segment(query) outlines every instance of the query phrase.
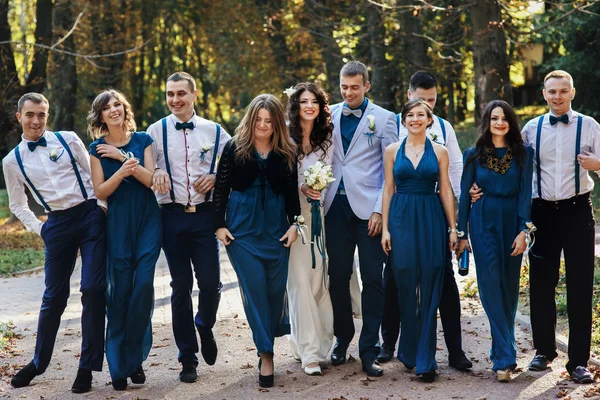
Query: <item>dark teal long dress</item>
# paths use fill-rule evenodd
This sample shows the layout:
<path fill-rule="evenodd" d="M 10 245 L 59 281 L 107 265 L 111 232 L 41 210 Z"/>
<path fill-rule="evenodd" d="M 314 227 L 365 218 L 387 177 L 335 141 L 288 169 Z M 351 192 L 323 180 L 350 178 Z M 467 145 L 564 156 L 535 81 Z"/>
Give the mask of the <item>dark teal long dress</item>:
<path fill-rule="evenodd" d="M 106 356 L 112 380 L 125 379 L 135 371 L 147 357 L 152 345 L 151 319 L 154 305 L 154 290 L 153 286 L 155 265 L 160 253 L 162 225 L 160 211 L 154 193 L 135 178 L 131 176 L 122 181 L 116 190 L 108 199 L 107 228 L 107 291 L 106 311 L 107 315 L 106 348 Z M 144 150 L 154 142 L 145 132 L 132 133 L 129 143 L 121 148 L 126 152 L 130 152 L 144 164 Z M 96 152 L 96 145 L 106 143 L 102 137 L 90 144 L 90 154 L 100 160 L 106 181 L 118 170 L 123 163 L 111 158 L 103 158 Z"/>
<path fill-rule="evenodd" d="M 273 353 L 274 338 L 290 333 L 286 288 L 288 273 L 289 250 L 279 240 L 289 228 L 285 208 L 284 194 L 275 194 L 263 173 L 267 162 L 256 155 L 261 171 L 250 188 L 243 192 L 232 190 L 227 205 L 226 226 L 235 239 L 226 248 L 231 263 L 238 277 L 244 308 L 258 353 Z"/>
<path fill-rule="evenodd" d="M 476 266 L 479 296 L 490 323 L 492 342 L 490 357 L 494 370 L 514 369 L 516 365 L 516 347 L 514 329 L 514 323 L 518 302 L 520 273 L 522 256 L 510 256 L 514 240 L 521 230 L 526 230 L 526 223 L 530 221 L 533 163 L 533 148 L 526 147 L 522 167 L 514 158 L 505 174 L 498 173 L 477 161 L 467 162 L 476 149 L 470 148 L 464 152 L 464 167 L 461 183 L 461 196 L 459 204 L 459 219 L 458 230 L 470 234 L 472 248 Z M 471 206 L 469 190 L 474 182 L 482 189 L 483 196 Z M 494 153 L 499 160 L 506 154 L 508 148 L 497 148 Z M 470 228 L 468 233 L 467 222 Z"/>
<path fill-rule="evenodd" d="M 416 169 L 405 154 L 406 138 L 398 150 L 394 166 L 394 175 L 396 191 L 391 200 L 389 214 L 389 227 L 391 238 L 391 261 L 394 277 L 398 288 L 400 312 L 402 322 L 398 353 L 398 358 L 408 367 L 416 367 L 416 374 L 430 373 L 438 368 L 435 360 L 437 325 L 437 311 L 440 299 L 446 258 L 447 228 L 445 215 L 440 201 L 434 190 L 439 177 L 438 160 L 430 140 L 426 140 L 424 153 Z"/>

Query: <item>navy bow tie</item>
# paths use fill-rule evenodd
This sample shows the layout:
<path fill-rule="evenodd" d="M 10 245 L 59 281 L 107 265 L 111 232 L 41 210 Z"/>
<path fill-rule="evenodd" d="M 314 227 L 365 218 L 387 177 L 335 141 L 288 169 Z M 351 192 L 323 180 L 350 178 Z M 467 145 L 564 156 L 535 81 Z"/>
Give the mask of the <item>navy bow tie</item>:
<path fill-rule="evenodd" d="M 565 114 L 560 117 L 556 117 L 552 115 L 550 115 L 550 122 L 551 126 L 553 126 L 557 124 L 559 122 L 561 122 L 565 124 L 568 124 L 569 120 L 568 114 Z"/>
<path fill-rule="evenodd" d="M 346 106 L 343 106 L 342 113 L 345 116 L 353 115 L 358 118 L 361 118 L 362 116 L 362 111 L 361 109 L 357 109 L 353 110 Z"/>
<path fill-rule="evenodd" d="M 176 122 L 175 126 L 176 130 L 189 129 L 194 129 L 194 124 L 193 122 L 189 122 L 183 123 Z"/>
<path fill-rule="evenodd" d="M 37 146 L 40 146 L 47 147 L 47 142 L 45 138 L 46 137 L 42 137 L 35 142 L 27 142 L 28 147 L 31 152 L 33 152 Z"/>

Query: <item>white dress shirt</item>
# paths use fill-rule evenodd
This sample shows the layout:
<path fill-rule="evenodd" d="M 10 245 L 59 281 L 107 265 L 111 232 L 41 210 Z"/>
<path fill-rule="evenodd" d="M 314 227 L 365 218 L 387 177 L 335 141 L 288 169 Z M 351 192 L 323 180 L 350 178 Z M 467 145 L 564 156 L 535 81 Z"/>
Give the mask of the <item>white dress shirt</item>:
<path fill-rule="evenodd" d="M 533 191 L 532 198 L 539 198 L 537 187 L 537 155 L 539 150 L 541 169 L 541 181 L 542 199 L 550 201 L 566 200 L 575 196 L 575 153 L 577 122 L 578 116 L 583 116 L 580 147 L 580 155 L 586 151 L 600 157 L 600 125 L 592 118 L 569 109 L 567 114 L 569 118 L 569 124 L 559 122 L 551 127 L 549 120 L 550 113 L 544 114 L 540 144 L 540 149 L 536 149 L 539 117 L 530 120 L 521 131 L 525 144 L 533 147 L 536 152 L 534 158 Z M 580 195 L 593 191 L 594 183 L 587 170 L 580 166 L 579 170 L 580 182 Z"/>
<path fill-rule="evenodd" d="M 215 152 L 216 127 L 215 123 L 195 115 L 188 121 L 194 123 L 194 129 L 175 130 L 175 123 L 182 122 L 172 114 L 167 117 L 168 153 L 172 183 L 176 203 L 184 205 L 195 205 L 212 200 L 212 190 L 210 199 L 205 199 L 206 195 L 197 193 L 192 184 L 202 176 L 209 174 L 212 160 L 217 157 L 213 173 L 216 174 L 218 160 L 226 143 L 232 138 L 221 126 L 220 132 L 219 147 Z M 147 129 L 147 133 L 154 139 L 153 146 L 153 152 L 156 166 L 167 172 L 163 144 L 163 136 L 162 119 L 153 124 Z M 164 194 L 156 194 L 159 204 L 171 203 L 170 191 Z M 202 150 L 208 148 L 207 152 Z"/>
<path fill-rule="evenodd" d="M 452 188 L 457 199 L 460 198 L 460 183 L 463 170 L 463 156 L 457 141 L 456 134 L 451 124 L 442 118 L 446 131 L 446 142 L 444 142 L 444 138 L 438 117 L 434 115 L 432 127 L 426 129 L 426 134 L 431 140 L 443 145 L 447 148 L 449 156 L 449 176 Z M 399 130 L 399 135 L 400 141 L 401 143 L 408 134 L 406 127 L 400 123 Z"/>
<path fill-rule="evenodd" d="M 47 147 L 37 146 L 33 152 L 28 149 L 27 140 L 23 137 L 18 146 L 26 174 L 30 180 L 52 211 L 66 210 L 83 202 L 84 198 L 75 173 L 68 153 L 54 134 L 46 130 L 43 135 L 47 142 Z M 43 223 L 37 219 L 34 213 L 30 210 L 24 185 L 28 186 L 19 166 L 13 149 L 2 161 L 3 168 L 9 199 L 9 207 L 18 219 L 22 221 L 27 230 L 40 234 Z M 81 177 L 89 199 L 96 199 L 91 179 L 91 173 L 89 155 L 81 139 L 73 132 L 60 131 L 61 135 L 69 147 L 77 163 Z M 53 162 L 49 154 L 54 151 L 59 158 Z M 42 203 L 30 188 L 34 198 L 41 206 Z"/>

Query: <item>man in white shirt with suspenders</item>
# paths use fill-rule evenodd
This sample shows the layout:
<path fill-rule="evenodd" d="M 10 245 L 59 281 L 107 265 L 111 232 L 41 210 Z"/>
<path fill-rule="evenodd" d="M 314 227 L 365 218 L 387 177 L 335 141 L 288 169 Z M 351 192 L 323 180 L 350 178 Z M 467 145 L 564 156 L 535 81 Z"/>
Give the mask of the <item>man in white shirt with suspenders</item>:
<path fill-rule="evenodd" d="M 196 115 L 194 105 L 198 92 L 194 78 L 186 72 L 178 72 L 171 75 L 166 82 L 166 101 L 172 114 L 151 125 L 146 132 L 154 139 L 153 148 L 156 169 L 153 178 L 153 184 L 163 215 L 163 247 L 170 271 L 172 292 L 171 298 L 173 330 L 179 352 L 178 361 L 183 365 L 179 377 L 182 382 L 190 383 L 197 381 L 198 345 L 195 331 L 197 328 L 201 341 L 201 354 L 208 365 L 214 365 L 217 355 L 217 346 L 212 332 L 221 295 L 219 248 L 213 220 L 212 190 L 214 186 L 217 167 L 217 160 L 230 137 L 219 125 Z M 195 276 L 199 288 L 198 309 L 194 317 L 191 295 Z"/>
<path fill-rule="evenodd" d="M 52 132 L 45 129 L 49 112 L 49 102 L 42 94 L 28 92 L 19 99 L 16 115 L 23 130 L 22 141 L 3 160 L 3 169 L 8 192 L 10 209 L 23 223 L 27 229 L 40 235 L 45 242 L 45 287 L 39 316 L 35 350 L 33 360 L 12 378 L 11 385 L 17 388 L 27 386 L 35 376 L 43 374 L 49 365 L 61 319 L 70 293 L 70 279 L 79 250 L 82 260 L 80 289 L 82 306 L 82 343 L 77 376 L 71 389 L 75 394 L 90 391 L 92 380 L 92 370 L 101 372 L 104 352 L 106 269 L 105 213 L 97 203 L 91 179 L 89 153 L 80 138 L 73 132 Z M 25 185 L 29 188 L 37 202 L 44 207 L 48 215 L 46 223 L 39 221 L 28 206 Z"/>
<path fill-rule="evenodd" d="M 444 281 L 439 309 L 446 343 L 449 354 L 449 366 L 461 370 L 467 370 L 473 367 L 462 349 L 462 343 L 460 317 L 460 301 L 458 288 L 455 280 L 450 252 L 448 251 L 447 267 L 444 276 Z M 383 342 L 378 360 L 383 363 L 392 360 L 399 333 L 400 319 L 398 301 L 398 293 L 391 269 L 386 266 L 384 273 L 384 293 L 385 297 L 384 314 L 381 330 Z M 450 180 L 456 197 L 460 197 L 460 183 L 463 167 L 463 157 L 457 141 L 456 133 L 450 123 L 438 116 L 434 116 L 433 125 L 427 129 L 427 135 L 431 140 L 446 146 L 449 154 L 449 170 Z M 437 80 L 433 74 L 425 71 L 417 71 L 411 78 L 407 95 L 409 100 L 415 100 L 420 99 L 428 103 L 433 111 L 437 100 Z M 400 141 L 404 140 L 408 133 L 406 129 L 400 122 L 400 114 L 396 115 Z"/>

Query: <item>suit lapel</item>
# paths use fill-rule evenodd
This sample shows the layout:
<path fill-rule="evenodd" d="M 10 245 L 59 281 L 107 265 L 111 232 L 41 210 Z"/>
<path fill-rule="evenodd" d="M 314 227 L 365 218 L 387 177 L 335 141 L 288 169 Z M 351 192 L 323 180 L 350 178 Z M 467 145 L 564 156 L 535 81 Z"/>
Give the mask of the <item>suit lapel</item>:
<path fill-rule="evenodd" d="M 355 143 L 363 136 L 363 133 L 367 131 L 367 127 L 368 121 L 367 116 L 373 114 L 373 109 L 374 109 L 373 105 L 370 100 L 366 100 L 368 101 L 367 106 L 363 115 L 355 131 L 351 142 L 346 153 L 346 155 L 350 152 Z"/>

